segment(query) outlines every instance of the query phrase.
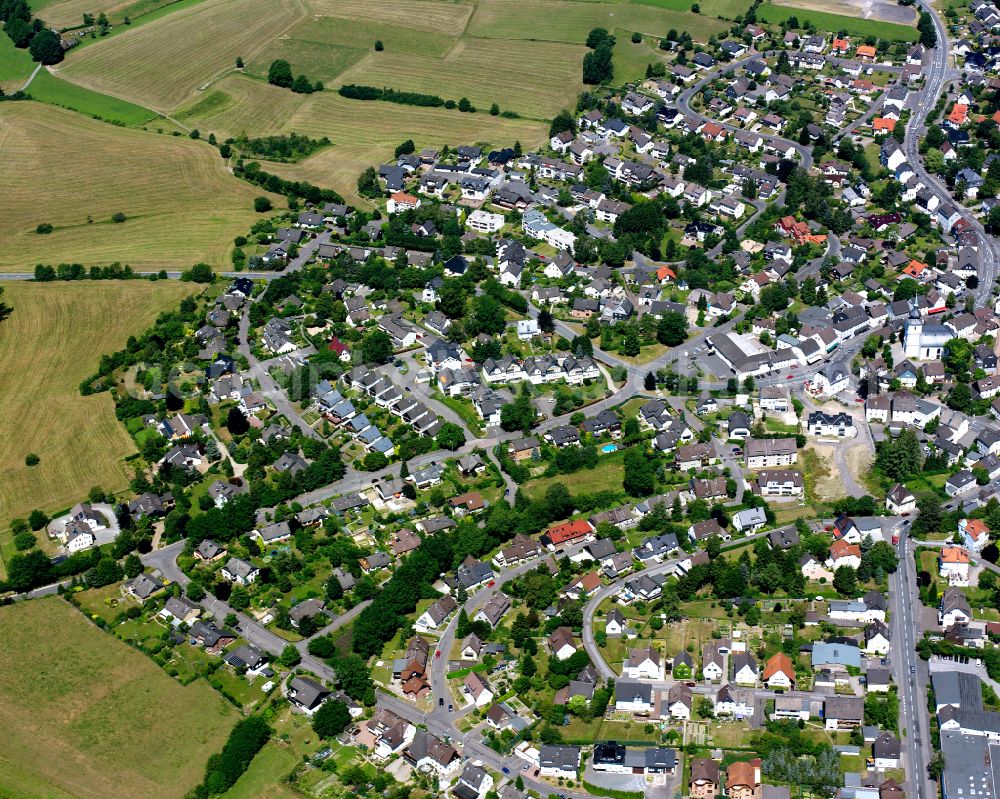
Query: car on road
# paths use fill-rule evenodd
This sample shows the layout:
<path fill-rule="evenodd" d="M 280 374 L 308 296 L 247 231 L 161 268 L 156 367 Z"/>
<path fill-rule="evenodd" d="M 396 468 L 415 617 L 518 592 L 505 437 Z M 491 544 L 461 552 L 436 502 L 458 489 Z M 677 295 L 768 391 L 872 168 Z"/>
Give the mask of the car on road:
<path fill-rule="evenodd" d="M 909 670 L 910 672 L 910 674 L 915 674 L 915 666 L 913 666 L 911 665 Z"/>
<path fill-rule="evenodd" d="M 506 490 L 505 488 L 504 496 L 505 498 L 509 496 L 510 492 L 510 490 L 508 487 Z"/>
<path fill-rule="evenodd" d="M 509 775 L 510 773 L 510 769 L 506 767 L 503 767 L 502 769 L 502 773 L 506 775 Z"/>
<path fill-rule="evenodd" d="M 442 696 L 440 699 L 439 697 L 439 707 L 443 707 L 444 705 L 444 700 Z"/>
<path fill-rule="evenodd" d="M 786 376 L 786 380 L 790 381 L 795 379 L 795 377 L 793 374 L 789 374 Z"/>
<path fill-rule="evenodd" d="M 405 392 L 409 393 L 412 391 L 410 387 L 408 386 L 404 387 L 404 389 Z"/>
<path fill-rule="evenodd" d="M 453 711 L 453 704 L 449 703 L 448 707 L 448 711 L 451 712 Z"/>

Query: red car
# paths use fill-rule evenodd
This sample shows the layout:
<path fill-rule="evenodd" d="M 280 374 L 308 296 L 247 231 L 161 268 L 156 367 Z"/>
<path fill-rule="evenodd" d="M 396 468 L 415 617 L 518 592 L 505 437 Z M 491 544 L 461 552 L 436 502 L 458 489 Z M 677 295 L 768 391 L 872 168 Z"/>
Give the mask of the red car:
<path fill-rule="evenodd" d="M 495 586 L 495 582 L 496 581 L 492 580 L 487 583 L 487 585 L 490 589 L 491 588 Z"/>
<path fill-rule="evenodd" d="M 435 654 L 435 658 L 438 659 L 440 658 L 441 654 L 441 650 L 436 650 Z"/>
<path fill-rule="evenodd" d="M 794 379 L 795 379 L 793 374 L 788 374 L 786 378 L 786 380 L 790 381 Z"/>

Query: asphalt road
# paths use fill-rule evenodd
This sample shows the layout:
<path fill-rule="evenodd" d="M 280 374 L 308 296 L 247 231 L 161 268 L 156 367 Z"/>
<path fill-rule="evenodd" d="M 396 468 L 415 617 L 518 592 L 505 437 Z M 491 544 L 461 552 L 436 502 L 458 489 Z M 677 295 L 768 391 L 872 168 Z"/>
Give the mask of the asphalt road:
<path fill-rule="evenodd" d="M 925 55 L 923 75 L 925 82 L 907 125 L 903 149 L 909 164 L 922 182 L 944 203 L 949 203 L 957 207 L 978 237 L 980 264 L 979 285 L 975 292 L 977 306 L 989 301 L 1000 262 L 1000 242 L 988 234 L 973 213 L 952 196 L 945 185 L 935 176 L 928 172 L 919 153 L 919 144 L 927 129 L 927 116 L 936 104 L 946 81 L 952 78 L 961 78 L 960 73 L 948 66 L 948 54 L 950 46 L 946 27 L 936 9 L 930 3 L 920 2 L 920 8 L 932 15 L 937 32 L 938 44 Z"/>

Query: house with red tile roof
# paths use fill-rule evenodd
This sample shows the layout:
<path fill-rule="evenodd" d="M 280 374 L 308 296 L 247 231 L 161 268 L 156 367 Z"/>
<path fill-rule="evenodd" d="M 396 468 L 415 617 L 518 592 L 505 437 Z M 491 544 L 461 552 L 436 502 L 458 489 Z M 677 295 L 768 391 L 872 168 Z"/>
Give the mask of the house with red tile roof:
<path fill-rule="evenodd" d="M 874 135 L 879 136 L 892 133 L 896 125 L 896 120 L 883 117 L 877 117 L 873 119 L 872 124 Z"/>
<path fill-rule="evenodd" d="M 947 116 L 947 121 L 955 126 L 960 126 L 964 124 L 968 121 L 968 105 L 960 103 L 955 103 Z"/>
<path fill-rule="evenodd" d="M 541 537 L 541 543 L 551 550 L 568 543 L 580 541 L 593 534 L 595 528 L 585 519 L 577 519 L 552 526 Z"/>
<path fill-rule="evenodd" d="M 784 652 L 779 652 L 766 661 L 763 676 L 764 683 L 771 689 L 778 688 L 792 688 L 795 683 L 795 671 L 791 660 Z"/>
<path fill-rule="evenodd" d="M 861 548 L 856 544 L 852 544 L 842 539 L 834 542 L 830 548 L 830 555 L 827 561 L 827 565 L 834 570 L 842 566 L 850 566 L 856 569 L 860 566 L 861 560 Z"/>
<path fill-rule="evenodd" d="M 958 525 L 958 531 L 962 537 L 966 548 L 977 553 L 983 549 L 989 541 L 990 528 L 981 519 L 972 519 L 964 518 L 959 520 Z"/>

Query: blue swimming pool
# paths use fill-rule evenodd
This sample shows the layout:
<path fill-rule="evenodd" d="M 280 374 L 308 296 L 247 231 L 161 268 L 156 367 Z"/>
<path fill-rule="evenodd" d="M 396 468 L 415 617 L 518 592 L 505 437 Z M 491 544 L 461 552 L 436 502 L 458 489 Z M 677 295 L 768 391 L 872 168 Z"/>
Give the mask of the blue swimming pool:
<path fill-rule="evenodd" d="M 601 446 L 601 452 L 606 454 L 615 452 L 618 448 L 616 444 L 612 443 Z"/>

